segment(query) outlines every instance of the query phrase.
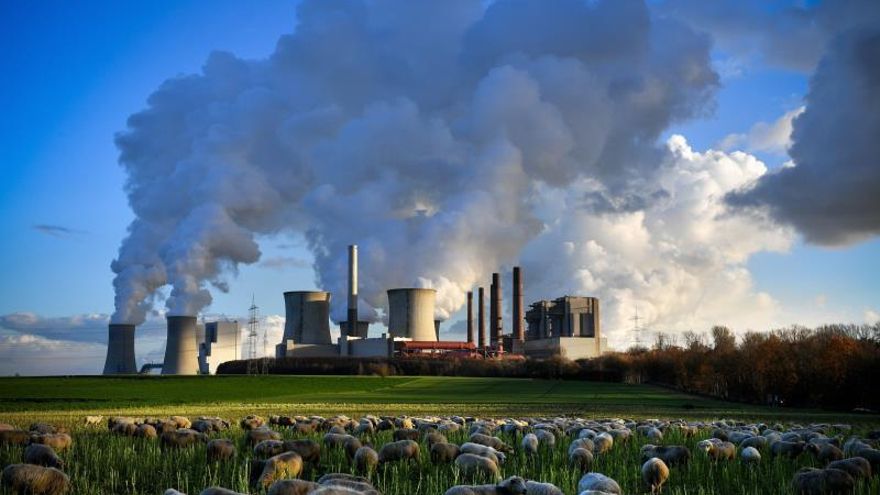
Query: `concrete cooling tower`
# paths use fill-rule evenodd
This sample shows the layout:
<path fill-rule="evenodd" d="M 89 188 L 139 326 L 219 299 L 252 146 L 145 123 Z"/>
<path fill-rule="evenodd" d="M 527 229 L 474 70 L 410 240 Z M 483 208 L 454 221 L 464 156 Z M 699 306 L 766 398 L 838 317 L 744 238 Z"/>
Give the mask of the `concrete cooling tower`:
<path fill-rule="evenodd" d="M 134 339 L 135 325 L 127 324 L 109 324 L 109 330 L 108 347 L 103 374 L 130 374 L 137 373 L 134 349 Z"/>
<path fill-rule="evenodd" d="M 330 303 L 331 293 L 322 291 L 293 291 L 284 293 L 286 319 L 282 343 L 291 339 L 297 344 L 332 344 L 329 325 Z"/>
<path fill-rule="evenodd" d="M 194 375 L 199 373 L 198 351 L 197 320 L 195 316 L 167 316 L 167 335 L 166 348 L 162 371 L 162 375 Z"/>
<path fill-rule="evenodd" d="M 391 337 L 406 337 L 416 341 L 437 341 L 437 335 L 435 331 L 434 315 L 436 290 L 432 289 L 406 288 L 388 289 L 389 311 L 388 327 Z"/>

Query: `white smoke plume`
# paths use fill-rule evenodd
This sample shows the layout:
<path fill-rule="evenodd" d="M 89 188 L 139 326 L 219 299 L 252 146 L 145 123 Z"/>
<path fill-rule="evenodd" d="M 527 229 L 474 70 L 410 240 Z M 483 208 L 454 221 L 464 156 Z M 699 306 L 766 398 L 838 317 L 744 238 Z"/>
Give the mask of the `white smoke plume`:
<path fill-rule="evenodd" d="M 147 108 L 132 116 L 117 141 L 128 178 L 126 190 L 136 217 L 114 263 L 117 322 L 140 323 L 156 303 L 159 287 L 171 285 L 167 314 L 195 314 L 211 303 L 210 287 L 224 291 L 237 266 L 260 260 L 256 236 L 291 230 L 305 234 L 314 257 L 318 285 L 337 294 L 346 293 L 346 245 L 359 244 L 362 317 L 376 318 L 390 287 L 426 286 L 438 289 L 437 317 L 447 317 L 463 305 L 466 291 L 487 280 L 491 272 L 523 260 L 531 293 L 554 297 L 565 290 L 595 292 L 612 299 L 624 313 L 632 301 L 645 301 L 645 309 L 662 322 L 681 310 L 644 293 L 674 282 L 699 294 L 702 276 L 752 296 L 743 263 L 752 251 L 784 247 L 785 242 L 742 217 L 714 218 L 725 211 L 714 199 L 764 172 L 748 155 L 732 154 L 715 171 L 714 155 L 704 159 L 676 140 L 669 150 L 657 140 L 671 124 L 705 112 L 719 80 L 709 64 L 710 39 L 683 24 L 652 12 L 641 1 L 498 1 L 485 8 L 482 1 L 306 1 L 297 9 L 297 32 L 283 37 L 267 60 L 242 60 L 229 53 L 212 53 L 200 74 L 169 79 L 149 97 Z M 659 250 L 643 268 L 611 267 L 644 250 Z M 335 298 L 334 317 L 344 316 L 344 298 Z M 689 190 L 688 176 L 705 187 Z M 664 273 L 664 255 L 676 262 Z M 704 247 L 732 241 L 733 247 Z M 601 247 L 605 258 L 591 256 Z"/>

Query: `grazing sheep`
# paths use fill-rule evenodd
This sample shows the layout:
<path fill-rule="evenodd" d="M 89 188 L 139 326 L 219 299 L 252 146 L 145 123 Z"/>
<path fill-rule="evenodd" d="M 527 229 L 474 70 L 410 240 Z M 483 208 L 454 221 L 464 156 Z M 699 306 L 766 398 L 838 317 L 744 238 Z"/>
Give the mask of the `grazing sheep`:
<path fill-rule="evenodd" d="M 304 462 L 316 464 L 320 462 L 321 452 L 321 446 L 315 441 L 311 439 L 296 439 L 292 440 L 284 441 L 284 450 L 298 453 L 302 458 Z"/>
<path fill-rule="evenodd" d="M 220 487 L 209 487 L 202 491 L 199 495 L 246 495 L 229 489 Z"/>
<path fill-rule="evenodd" d="M 96 426 L 101 424 L 103 420 L 103 416 L 99 415 L 95 415 L 97 416 L 85 416 L 83 424 L 86 426 Z"/>
<path fill-rule="evenodd" d="M 491 447 L 501 452 L 511 452 L 514 450 L 502 440 L 498 438 L 480 433 L 475 433 L 469 436 L 469 442 L 476 443 Z"/>
<path fill-rule="evenodd" d="M 450 488 L 446 491 L 444 495 L 524 495 L 528 492 L 527 483 L 522 477 L 514 476 L 501 481 L 497 484 L 479 485 L 457 485 Z"/>
<path fill-rule="evenodd" d="M 524 436 L 521 443 L 522 448 L 524 452 L 527 456 L 532 456 L 537 454 L 538 450 L 539 442 L 537 437 L 534 433 L 529 433 Z"/>
<path fill-rule="evenodd" d="M 759 463 L 761 459 L 761 455 L 759 451 L 754 447 L 749 446 L 742 449 L 740 455 L 742 461 L 748 464 L 755 464 Z"/>
<path fill-rule="evenodd" d="M 356 438 L 346 433 L 337 433 L 331 432 L 323 435 L 323 442 L 328 448 L 343 447 L 346 441 L 351 438 Z"/>
<path fill-rule="evenodd" d="M 121 422 L 114 424 L 110 431 L 113 434 L 124 436 L 133 436 L 137 430 L 137 425 L 133 423 L 124 422 Z"/>
<path fill-rule="evenodd" d="M 594 447 L 593 453 L 598 454 L 602 454 L 606 453 L 612 449 L 614 443 L 613 438 L 610 434 L 604 432 L 599 434 L 593 439 Z"/>
<path fill-rule="evenodd" d="M 582 474 L 591 471 L 594 459 L 592 452 L 582 448 L 577 448 L 569 453 L 569 463 L 573 466 L 578 468 Z"/>
<path fill-rule="evenodd" d="M 198 442 L 207 443 L 207 435 L 188 429 L 180 429 L 175 431 L 163 433 L 160 437 L 160 446 L 163 448 L 182 448 L 195 446 Z"/>
<path fill-rule="evenodd" d="M 123 424 L 131 424 L 135 425 L 136 422 L 134 418 L 128 417 L 113 416 L 113 417 L 108 418 L 108 429 L 112 431 L 116 425 Z"/>
<path fill-rule="evenodd" d="M 306 495 L 311 493 L 321 487 L 317 483 L 309 481 L 296 479 L 287 479 L 285 480 L 280 480 L 273 483 L 268 490 L 267 495 Z"/>
<path fill-rule="evenodd" d="M 837 469 L 827 469 L 803 468 L 793 476 L 792 484 L 794 491 L 797 495 L 817 495 L 851 493 L 854 489 L 855 481 L 847 472 Z"/>
<path fill-rule="evenodd" d="M 353 436 L 351 436 L 344 441 L 343 446 L 343 450 L 345 451 L 348 458 L 351 459 L 353 458 L 358 449 L 360 449 L 363 445 L 359 439 Z"/>
<path fill-rule="evenodd" d="M 880 472 L 880 452 L 876 449 L 870 448 L 865 449 L 858 450 L 857 456 L 864 458 L 871 464 L 872 469 L 876 472 Z"/>
<path fill-rule="evenodd" d="M 423 436 L 423 441 L 427 444 L 429 451 L 434 444 L 443 443 L 448 443 L 448 440 L 446 436 L 436 431 L 430 431 Z"/>
<path fill-rule="evenodd" d="M 58 469 L 28 464 L 12 464 L 3 469 L 0 479 L 0 485 L 12 492 L 31 495 L 64 495 L 70 490 L 70 482 L 69 477 Z"/>
<path fill-rule="evenodd" d="M 30 433 L 43 434 L 52 434 L 59 433 L 59 429 L 52 425 L 45 423 L 32 423 L 29 428 Z"/>
<path fill-rule="evenodd" d="M 285 452 L 264 460 L 252 460 L 251 464 L 250 483 L 254 489 L 266 489 L 273 483 L 281 479 L 298 477 L 301 473 L 303 468 L 302 458 L 296 452 Z"/>
<path fill-rule="evenodd" d="M 163 495 L 187 495 L 177 490 L 169 488 L 169 489 L 166 490 Z"/>
<path fill-rule="evenodd" d="M 473 476 L 479 474 L 488 475 L 496 479 L 500 479 L 500 471 L 497 463 L 486 457 L 468 453 L 461 453 L 455 460 L 455 464 L 465 476 Z"/>
<path fill-rule="evenodd" d="M 417 442 L 410 440 L 399 440 L 401 441 L 391 442 L 383 445 L 379 452 L 379 462 L 382 463 L 412 459 L 419 463 L 420 448 Z"/>
<path fill-rule="evenodd" d="M 59 458 L 54 450 L 50 446 L 41 444 L 31 444 L 25 449 L 23 459 L 25 463 L 54 468 L 63 469 L 64 465 L 63 461 Z"/>
<path fill-rule="evenodd" d="M 11 430 L 4 430 L 0 431 L 0 446 L 9 445 L 24 446 L 30 443 L 31 437 L 30 432 L 22 430 L 13 429 Z"/>
<path fill-rule="evenodd" d="M 467 442 L 460 447 L 461 453 L 468 453 L 478 455 L 489 458 L 499 465 L 503 464 L 506 460 L 505 454 L 485 445 Z"/>
<path fill-rule="evenodd" d="M 318 483 L 322 487 L 309 494 L 338 495 L 381 495 L 366 478 L 343 473 L 329 473 L 322 476 L 318 479 Z"/>
<path fill-rule="evenodd" d="M 281 440 L 265 440 L 258 443 L 253 449 L 255 457 L 266 458 L 274 456 L 286 451 L 284 444 Z"/>
<path fill-rule="evenodd" d="M 763 436 L 752 436 L 745 439 L 739 443 L 739 448 L 743 449 L 747 447 L 752 447 L 759 450 L 766 448 L 769 443 L 767 438 Z"/>
<path fill-rule="evenodd" d="M 526 481 L 526 495 L 564 495 L 564 492 L 558 487 L 550 483 L 545 483 L 533 481 Z"/>
<path fill-rule="evenodd" d="M 178 428 L 190 429 L 192 425 L 191 421 L 187 418 L 182 416 L 172 416 L 168 419 L 176 425 L 177 429 Z"/>
<path fill-rule="evenodd" d="M 726 441 L 721 441 L 716 443 L 711 443 L 706 451 L 707 456 L 713 461 L 728 460 L 733 460 L 736 455 L 736 448 L 733 443 Z"/>
<path fill-rule="evenodd" d="M 669 469 L 662 459 L 654 457 L 644 463 L 641 469 L 642 478 L 646 485 L 650 487 L 652 494 L 661 492 L 663 483 L 665 483 L 669 476 Z"/>
<path fill-rule="evenodd" d="M 409 440 L 418 441 L 420 434 L 418 430 L 413 428 L 401 428 L 393 432 L 392 437 L 394 441 Z"/>
<path fill-rule="evenodd" d="M 229 460 L 234 458 L 236 454 L 236 449 L 232 440 L 228 439 L 212 439 L 207 444 L 206 452 L 207 462 L 213 462 Z"/>
<path fill-rule="evenodd" d="M 861 457 L 846 458 L 848 459 L 837 460 L 829 463 L 825 468 L 834 469 L 838 469 L 846 472 L 857 480 L 861 478 L 867 479 L 871 477 L 873 472 L 870 463 L 865 459 Z"/>
<path fill-rule="evenodd" d="M 799 457 L 804 451 L 807 445 L 802 441 L 795 442 L 783 441 L 778 441 L 770 444 L 770 452 L 773 457 L 782 456 L 793 459 Z"/>
<path fill-rule="evenodd" d="M 667 466 L 672 467 L 679 465 L 685 465 L 691 460 L 691 452 L 687 447 L 679 445 L 657 446 L 647 444 L 641 448 L 641 459 L 643 463 L 649 459 L 655 457 L 661 459 Z"/>
<path fill-rule="evenodd" d="M 592 453 L 595 449 L 595 444 L 591 439 L 587 438 L 580 438 L 571 442 L 568 450 L 569 454 L 576 449 L 581 448 L 589 451 Z"/>
<path fill-rule="evenodd" d="M 453 462 L 457 456 L 462 452 L 459 446 L 455 444 L 445 443 L 435 443 L 430 450 L 430 455 L 432 463 L 437 464 L 444 464 Z"/>
<path fill-rule="evenodd" d="M 379 462 L 379 455 L 374 449 L 368 446 L 363 446 L 358 448 L 353 457 L 356 469 L 361 472 L 369 473 L 375 470 Z"/>
<path fill-rule="evenodd" d="M 31 443 L 35 443 L 47 445 L 60 452 L 69 448 L 72 444 L 72 437 L 66 433 L 47 433 L 41 434 L 32 435 L 30 439 Z"/>
<path fill-rule="evenodd" d="M 655 427 L 645 430 L 644 435 L 648 440 L 654 442 L 658 442 L 663 439 L 663 435 L 662 431 Z"/>
<path fill-rule="evenodd" d="M 158 437 L 156 429 L 152 426 L 148 424 L 142 424 L 137 426 L 132 436 L 139 438 L 154 439 Z"/>
<path fill-rule="evenodd" d="M 814 454 L 819 462 L 825 464 L 829 462 L 836 461 L 844 458 L 843 451 L 833 444 L 828 443 L 821 445 L 822 446 L 812 443 L 807 445 L 807 449 Z"/>
<path fill-rule="evenodd" d="M 583 492 L 594 492 L 603 493 L 611 495 L 621 495 L 621 489 L 616 481 L 600 473 L 588 473 L 581 478 L 578 483 L 578 493 L 583 494 Z"/>
<path fill-rule="evenodd" d="M 540 443 L 550 448 L 554 448 L 556 441 L 556 437 L 552 432 L 545 429 L 537 429 L 534 433 L 537 437 Z"/>
<path fill-rule="evenodd" d="M 265 420 L 261 417 L 256 415 L 249 415 L 239 421 L 240 427 L 245 430 L 253 430 L 261 427 L 265 424 Z"/>
<path fill-rule="evenodd" d="M 280 433 L 265 427 L 258 427 L 247 431 L 245 438 L 246 444 L 250 446 L 254 446 L 263 441 L 268 440 L 281 440 L 282 437 Z"/>

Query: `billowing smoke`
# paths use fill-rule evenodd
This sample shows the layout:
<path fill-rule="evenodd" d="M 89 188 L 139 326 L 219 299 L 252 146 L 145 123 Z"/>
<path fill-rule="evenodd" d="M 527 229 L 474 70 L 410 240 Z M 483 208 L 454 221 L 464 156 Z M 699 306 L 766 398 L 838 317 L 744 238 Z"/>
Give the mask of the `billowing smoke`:
<path fill-rule="evenodd" d="M 811 80 L 805 111 L 793 121 L 792 144 L 789 151 L 795 165 L 765 176 L 747 191 L 732 194 L 729 201 L 735 205 L 765 209 L 782 222 L 794 225 L 809 241 L 826 245 L 842 245 L 862 240 L 880 233 L 880 106 L 880 30 L 876 26 L 871 29 L 856 29 L 845 33 L 834 40 Z"/>
<path fill-rule="evenodd" d="M 572 291 L 638 291 L 638 283 L 660 285 L 675 279 L 686 286 L 702 274 L 687 271 L 687 261 L 698 261 L 703 270 L 730 266 L 730 276 L 748 292 L 739 269 L 749 253 L 780 242 L 739 236 L 735 247 L 704 252 L 698 247 L 725 240 L 690 231 L 687 206 L 706 198 L 677 202 L 687 192 L 674 184 L 657 183 L 658 177 L 677 177 L 674 167 L 687 145 L 662 146 L 657 140 L 671 124 L 704 112 L 718 81 L 709 63 L 710 40 L 685 25 L 653 13 L 640 1 L 498 1 L 485 8 L 482 1 L 306 1 L 298 8 L 296 33 L 281 38 L 274 53 L 265 60 L 242 60 L 229 53 L 212 53 L 200 74 L 167 80 L 149 99 L 147 108 L 132 116 L 117 141 L 128 177 L 126 189 L 136 217 L 115 261 L 116 321 L 139 323 L 155 304 L 159 288 L 169 284 L 168 314 L 194 314 L 211 303 L 210 287 L 222 291 L 240 263 L 255 263 L 261 255 L 254 237 L 289 230 L 304 233 L 314 255 L 318 286 L 341 295 L 346 289 L 346 244 L 359 244 L 362 317 L 373 317 L 386 303 L 386 288 L 424 285 L 438 289 L 438 316 L 445 317 L 463 305 L 465 292 L 501 267 L 523 260 L 531 279 L 558 294 L 579 267 Z M 601 263 L 629 262 L 623 240 L 643 235 L 643 223 L 653 221 L 658 235 L 637 250 L 662 249 L 684 272 L 656 276 L 593 266 L 596 246 L 610 253 Z M 719 170 L 721 184 L 700 191 L 718 199 L 730 186 L 764 172 L 746 156 L 735 155 L 740 164 Z M 676 234 L 661 234 L 664 222 L 680 221 L 693 249 L 678 250 Z M 741 218 L 715 228 L 749 228 Z M 342 318 L 344 301 L 337 297 L 333 315 Z M 544 266 L 549 271 L 544 283 L 534 277 Z M 649 212 L 675 212 L 667 221 Z M 700 177 L 703 171 L 686 169 L 681 175 Z M 657 304 L 657 316 L 673 310 Z M 544 254 L 526 246 L 546 246 Z"/>

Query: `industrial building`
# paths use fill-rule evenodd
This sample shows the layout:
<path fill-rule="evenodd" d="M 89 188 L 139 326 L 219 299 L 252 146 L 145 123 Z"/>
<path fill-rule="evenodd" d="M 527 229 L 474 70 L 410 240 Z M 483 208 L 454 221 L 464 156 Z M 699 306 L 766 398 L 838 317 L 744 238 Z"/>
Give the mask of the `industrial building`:
<path fill-rule="evenodd" d="M 601 335 L 599 300 L 593 297 L 566 296 L 534 302 L 524 313 L 522 269 L 514 266 L 512 274 L 511 332 L 504 332 L 501 274 L 493 272 L 487 295 L 483 287 L 477 287 L 476 310 L 473 290 L 467 293 L 467 336 L 465 341 L 440 341 L 440 320 L 435 320 L 436 290 L 429 288 L 393 288 L 388 290 L 387 332 L 375 337 L 369 337 L 369 323 L 358 318 L 358 275 L 357 246 L 351 245 L 348 251 L 349 265 L 346 321 L 340 322 L 340 335 L 334 343 L 330 330 L 331 293 L 324 291 L 290 291 L 284 293 L 285 323 L 282 341 L 275 346 L 275 357 L 389 357 L 393 356 L 462 357 L 503 359 L 507 356 L 547 357 L 563 356 L 574 360 L 598 356 L 607 350 L 607 340 Z M 147 365 L 162 368 L 162 374 L 213 374 L 221 362 L 238 359 L 240 334 L 237 322 L 210 322 L 199 326 L 195 316 L 167 316 L 167 340 L 164 363 Z M 109 341 L 104 374 L 136 373 L 134 354 L 134 325 L 110 324 Z M 487 298 L 489 305 L 487 319 L 485 303 Z"/>

